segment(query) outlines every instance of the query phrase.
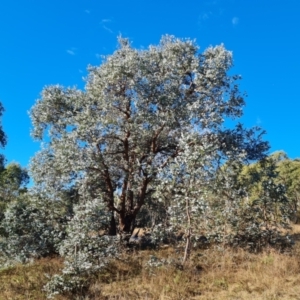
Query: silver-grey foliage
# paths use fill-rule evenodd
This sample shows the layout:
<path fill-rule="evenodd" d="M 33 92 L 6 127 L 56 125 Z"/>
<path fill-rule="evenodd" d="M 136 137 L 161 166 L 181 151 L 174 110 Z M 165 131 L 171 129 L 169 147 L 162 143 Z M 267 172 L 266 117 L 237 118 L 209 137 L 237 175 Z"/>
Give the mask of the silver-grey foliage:
<path fill-rule="evenodd" d="M 237 129 L 237 136 L 232 135 L 232 130 L 223 130 L 224 121 L 227 117 L 236 118 L 241 116 L 244 101 L 235 82 L 240 76 L 229 76 L 227 72 L 232 66 L 232 54 L 223 45 L 209 48 L 200 55 L 198 47 L 194 41 L 177 39 L 171 36 L 164 36 L 158 46 L 151 46 L 146 50 L 137 50 L 131 47 L 128 39 L 119 39 L 120 47 L 113 55 L 106 57 L 99 67 L 90 67 L 85 90 L 55 86 L 46 87 L 42 92 L 42 96 L 30 111 L 33 124 L 33 137 L 44 142 L 42 150 L 32 159 L 31 168 L 32 176 L 38 188 L 54 197 L 59 192 L 71 186 L 76 187 L 81 195 L 81 202 L 101 197 L 112 214 L 110 233 L 116 235 L 117 228 L 115 224 L 119 225 L 119 230 L 128 232 L 133 229 L 135 220 L 142 207 L 150 200 L 160 179 L 160 173 L 185 149 L 179 137 L 198 133 L 198 140 L 207 139 L 218 139 L 221 152 L 225 154 L 231 146 L 237 152 L 244 148 L 249 159 L 258 159 L 267 148 L 266 143 L 244 143 L 244 138 L 247 131 Z"/>
<path fill-rule="evenodd" d="M 47 201 L 62 202 L 62 196 L 69 191 L 75 191 L 77 205 L 71 207 L 67 224 L 63 227 L 64 237 L 58 244 L 60 255 L 65 257 L 65 267 L 62 275 L 55 275 L 45 288 L 50 296 L 64 292 L 72 292 L 85 287 L 85 277 L 102 269 L 118 251 L 116 233 L 129 233 L 134 229 L 136 219 L 141 222 L 142 214 L 146 214 L 153 230 L 153 241 L 163 240 L 165 233 L 175 234 L 179 231 L 184 231 L 185 247 L 184 263 L 188 258 L 192 243 L 200 240 L 202 234 L 220 241 L 235 231 L 236 216 L 241 216 L 252 203 L 246 203 L 246 191 L 237 184 L 238 170 L 237 166 L 263 158 L 268 148 L 268 143 L 262 140 L 262 132 L 257 128 L 246 130 L 240 123 L 231 129 L 224 128 L 226 118 L 241 118 L 244 101 L 236 83 L 240 76 L 228 76 L 228 71 L 232 66 L 232 54 L 222 46 L 208 48 L 202 54 L 194 41 L 177 39 L 171 36 L 164 36 L 158 46 L 151 46 L 146 50 L 137 50 L 131 47 L 128 39 L 119 39 L 120 47 L 113 55 L 106 57 L 100 67 L 90 67 L 84 90 L 54 86 L 45 87 L 40 98 L 32 108 L 33 137 L 43 142 L 41 150 L 31 161 L 31 173 L 35 183 L 35 192 L 44 194 Z M 258 223 L 259 230 L 263 223 L 260 216 L 254 214 L 245 227 Z M 158 207 L 162 215 L 155 212 L 146 212 L 141 209 L 151 210 Z M 245 224 L 240 223 L 235 232 L 236 237 Z M 267 192 L 264 199 L 270 198 Z"/>
<path fill-rule="evenodd" d="M 44 197 L 41 201 L 41 198 L 30 195 L 23 195 L 8 205 L 5 211 L 3 219 L 0 224 L 2 235 L 0 241 L 0 268 L 17 263 L 25 263 L 50 254 L 57 253 L 60 242 L 64 239 L 65 233 L 65 225 L 62 221 L 65 216 L 64 203 L 60 202 L 49 201 Z"/>
<path fill-rule="evenodd" d="M 105 230 L 110 221 L 109 215 L 106 210 L 101 199 L 96 199 L 74 207 L 74 216 L 67 226 L 67 235 L 65 239 L 61 244 L 59 250 L 60 255 L 64 258 L 64 267 L 61 274 L 55 274 L 44 288 L 50 298 L 57 294 L 66 293 L 77 293 L 89 285 L 88 276 L 100 271 L 107 266 L 109 259 L 118 255 L 120 243 L 117 237 L 105 235 Z"/>

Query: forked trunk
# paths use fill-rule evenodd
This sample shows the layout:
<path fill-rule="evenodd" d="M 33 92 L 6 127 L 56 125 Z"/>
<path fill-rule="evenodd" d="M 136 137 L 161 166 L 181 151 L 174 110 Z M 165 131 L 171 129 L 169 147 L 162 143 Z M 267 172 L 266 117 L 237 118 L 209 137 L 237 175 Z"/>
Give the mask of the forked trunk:
<path fill-rule="evenodd" d="M 122 233 L 132 233 L 134 229 L 135 225 L 135 216 L 132 214 L 126 214 L 125 216 L 121 214 L 118 216 L 119 222 L 119 231 Z M 118 225 L 115 218 L 114 213 L 112 213 L 110 222 L 108 230 L 108 235 L 113 236 L 117 235 L 118 229 Z"/>
<path fill-rule="evenodd" d="M 131 214 L 125 214 L 125 216 L 121 214 L 120 217 L 120 231 L 126 233 L 132 233 L 134 229 L 135 223 L 135 215 Z"/>

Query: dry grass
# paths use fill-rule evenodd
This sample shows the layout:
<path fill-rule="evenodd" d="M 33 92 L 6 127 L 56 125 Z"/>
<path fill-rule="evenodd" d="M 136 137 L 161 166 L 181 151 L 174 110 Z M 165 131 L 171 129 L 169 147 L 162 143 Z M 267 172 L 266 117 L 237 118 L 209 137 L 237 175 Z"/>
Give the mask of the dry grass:
<path fill-rule="evenodd" d="M 114 267 L 117 270 L 122 270 L 117 278 L 109 283 L 102 283 L 100 280 L 90 288 L 90 299 L 169 299 L 173 300 L 186 299 L 272 299 L 300 299 L 300 255 L 296 253 L 294 254 L 281 254 L 274 251 L 269 251 L 258 255 L 254 254 L 250 254 L 242 250 L 234 251 L 230 250 L 222 251 L 215 249 L 204 250 L 200 251 L 193 256 L 189 265 L 183 270 L 176 268 L 164 268 L 156 269 L 153 274 L 141 267 L 129 276 L 124 276 L 123 272 L 125 267 L 123 263 L 116 263 Z M 150 253 L 143 253 L 136 258 L 141 261 L 146 259 Z M 160 256 L 170 255 L 175 256 L 171 251 L 167 254 L 165 250 Z M 97 297 L 101 291 L 102 296 Z M 296 252 L 300 253 L 300 248 Z"/>
<path fill-rule="evenodd" d="M 43 286 L 47 283 L 48 280 L 45 274 L 54 274 L 59 272 L 62 266 L 62 260 L 57 258 L 44 258 L 46 259 L 41 259 L 36 262 L 32 264 L 26 265 L 18 265 L 14 267 L 5 269 L 0 271 L 0 300 L 15 300 L 32 299 L 39 300 L 46 299 L 45 295 L 42 291 Z"/>
<path fill-rule="evenodd" d="M 280 253 L 273 250 L 269 250 L 259 254 L 252 254 L 242 250 L 235 250 L 230 249 L 224 250 L 212 249 L 198 250 L 194 252 L 189 263 L 183 270 L 176 266 L 155 268 L 151 271 L 145 267 L 150 255 L 156 255 L 157 257 L 179 259 L 181 254 L 170 248 L 164 249 L 159 251 L 151 250 L 133 252 L 126 255 L 120 260 L 114 261 L 106 271 L 99 275 L 90 287 L 88 293 L 84 296 L 78 297 L 74 296 L 70 299 L 128 300 L 143 299 L 151 300 L 208 299 L 220 299 L 245 300 L 249 299 L 280 300 L 300 299 L 300 225 L 294 225 L 292 233 L 298 241 L 290 253 Z M 9 269 L 0 272 L 0 284 L 1 288 L 0 299 L 45 299 L 45 295 L 41 291 L 42 286 L 46 283 L 47 279 L 45 273 L 53 274 L 58 272 L 62 265 L 61 260 L 57 259 L 43 259 L 30 266 L 19 266 Z"/>

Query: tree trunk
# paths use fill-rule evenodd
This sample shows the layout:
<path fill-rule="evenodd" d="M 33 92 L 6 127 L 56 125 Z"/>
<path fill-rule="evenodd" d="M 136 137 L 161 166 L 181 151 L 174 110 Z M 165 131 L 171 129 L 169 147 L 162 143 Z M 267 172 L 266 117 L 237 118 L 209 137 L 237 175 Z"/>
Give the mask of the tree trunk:
<path fill-rule="evenodd" d="M 135 225 L 135 215 L 131 214 L 125 214 L 125 215 L 121 213 L 118 217 L 119 217 L 119 228 L 120 232 L 127 233 L 132 233 L 134 229 Z M 117 223 L 113 211 L 111 214 L 111 218 L 108 230 L 108 235 L 113 236 L 117 235 L 118 230 L 117 229 Z"/>
<path fill-rule="evenodd" d="M 190 254 L 191 242 L 191 231 L 189 228 L 188 231 L 186 238 L 186 244 L 184 254 L 182 265 L 184 266 L 189 258 Z"/>
<path fill-rule="evenodd" d="M 186 239 L 186 243 L 183 260 L 182 265 L 184 266 L 189 258 L 190 257 L 191 241 L 191 237 L 192 233 L 191 228 L 191 218 L 190 207 L 190 203 L 188 199 L 186 199 L 186 212 L 187 222 Z"/>
<path fill-rule="evenodd" d="M 108 232 L 108 235 L 113 236 L 117 235 L 117 228 L 115 219 L 114 214 L 114 212 L 110 212 L 112 213 L 111 217 L 110 224 Z"/>
<path fill-rule="evenodd" d="M 135 215 L 131 214 L 120 214 L 120 231 L 124 232 L 125 233 L 132 233 L 134 229 L 135 225 Z"/>

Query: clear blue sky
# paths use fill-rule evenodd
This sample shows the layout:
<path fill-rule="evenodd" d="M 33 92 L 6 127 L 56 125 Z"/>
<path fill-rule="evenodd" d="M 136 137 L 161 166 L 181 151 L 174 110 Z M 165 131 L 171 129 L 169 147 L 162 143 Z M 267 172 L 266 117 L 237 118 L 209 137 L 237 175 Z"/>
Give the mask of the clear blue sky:
<path fill-rule="evenodd" d="M 8 144 L 4 151 L 7 161 L 18 161 L 24 166 L 28 165 L 29 160 L 39 148 L 39 143 L 31 141 L 30 132 L 31 123 L 27 112 L 39 97 L 40 92 L 45 85 L 58 84 L 83 88 L 87 64 L 96 65 L 100 63 L 99 55 L 111 54 L 117 46 L 116 37 L 120 34 L 131 39 L 134 47 L 142 48 L 152 44 L 157 44 L 163 34 L 172 34 L 178 37 L 188 37 L 196 39 L 202 50 L 209 46 L 224 43 L 227 49 L 233 51 L 235 66 L 231 72 L 243 75 L 240 88 L 248 93 L 247 104 L 242 122 L 248 127 L 260 124 L 267 132 L 266 139 L 270 141 L 272 147 L 270 152 L 283 149 L 291 158 L 300 157 L 300 98 L 299 94 L 300 78 L 300 0 L 191 0 L 187 1 L 167 0 L 132 0 L 128 1 L 120 0 L 109 1 L 91 0 L 50 0 L 1 0 L 0 7 L 0 98 L 6 110 L 3 119 L 4 129 L 8 136 Z"/>

